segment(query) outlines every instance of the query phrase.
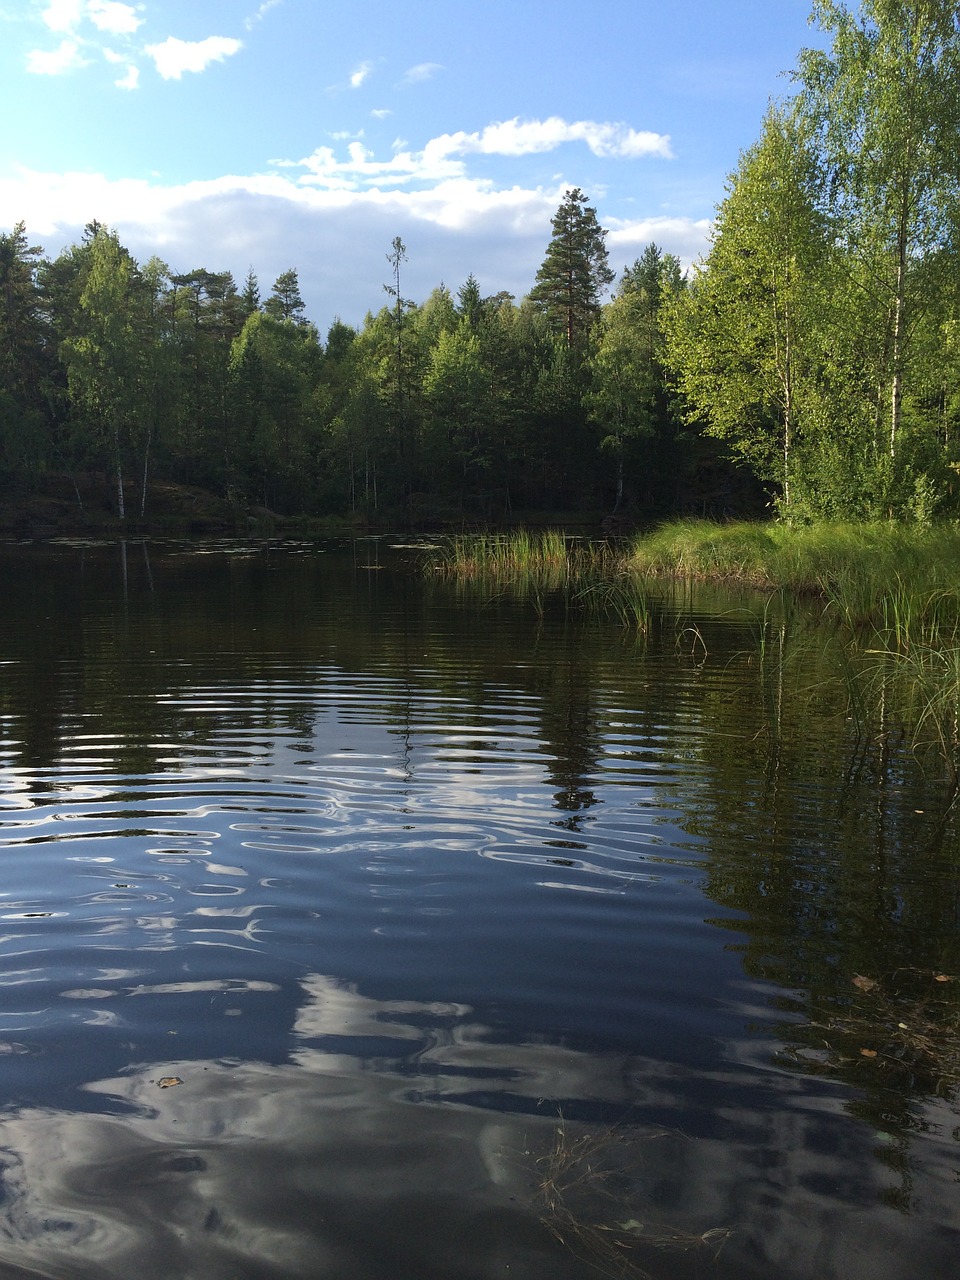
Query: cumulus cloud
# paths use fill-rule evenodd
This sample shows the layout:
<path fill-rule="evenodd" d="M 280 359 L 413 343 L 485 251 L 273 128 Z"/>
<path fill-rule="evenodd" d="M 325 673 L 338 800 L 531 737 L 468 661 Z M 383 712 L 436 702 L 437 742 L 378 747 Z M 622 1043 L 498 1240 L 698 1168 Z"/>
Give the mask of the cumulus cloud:
<path fill-rule="evenodd" d="M 213 36 L 194 42 L 181 40 L 175 37 L 168 37 L 163 43 L 146 46 L 145 51 L 153 61 L 159 74 L 165 79 L 180 79 L 185 72 L 203 72 L 212 62 L 222 61 L 238 52 L 242 47 L 242 41 L 233 38 Z"/>
<path fill-rule="evenodd" d="M 115 35 L 132 34 L 142 25 L 143 19 L 139 17 L 135 7 L 113 0 L 88 0 L 85 11 L 90 20 L 97 29 Z"/>
<path fill-rule="evenodd" d="M 593 121 L 568 122 L 559 117 L 551 117 L 545 120 L 522 121 L 518 118 L 488 125 L 482 131 L 472 133 L 460 132 L 442 135 L 428 143 L 427 150 L 439 155 L 465 154 L 470 152 L 511 156 L 519 156 L 550 151 L 565 143 L 581 140 L 597 157 L 636 158 L 654 155 L 664 158 L 672 158 L 669 136 L 647 131 L 637 131 L 622 123 L 600 123 Z"/>
<path fill-rule="evenodd" d="M 377 160 L 372 152 L 359 141 L 352 141 L 346 149 L 346 158 L 342 159 L 328 146 L 319 147 L 310 155 L 289 167 L 302 167 L 306 171 L 299 180 L 302 185 L 320 187 L 329 190 L 357 191 L 363 187 L 405 185 L 414 182 L 435 182 L 463 175 L 463 163 L 440 154 L 436 156 L 399 149 L 387 160 Z"/>
<path fill-rule="evenodd" d="M 49 29 L 58 33 L 72 30 L 78 25 L 82 19 L 85 4 L 84 0 L 51 0 L 40 16 Z"/>
<path fill-rule="evenodd" d="M 99 44 L 105 34 L 125 39 L 134 34 L 143 22 L 138 11 L 143 6 L 134 6 L 115 0 L 51 0 L 40 14 L 45 26 L 64 37 L 57 48 L 50 50 L 35 49 L 27 54 L 26 69 L 33 74 L 58 75 L 90 63 L 83 52 L 101 52 L 108 61 L 130 61 L 130 54 L 121 55 Z M 129 73 L 122 83 L 124 87 L 131 87 Z"/>
<path fill-rule="evenodd" d="M 696 219 L 674 216 L 653 216 L 634 220 L 608 219 L 606 245 L 612 259 L 622 258 L 625 265 L 638 256 L 647 245 L 653 242 L 680 258 L 682 264 L 687 268 L 707 253 L 713 224 L 711 219 Z"/>
<path fill-rule="evenodd" d="M 77 41 L 68 38 L 61 41 L 60 45 L 52 51 L 36 50 L 30 51 L 27 56 L 27 71 L 33 74 L 56 76 L 86 64 Z"/>
<path fill-rule="evenodd" d="M 379 159 L 360 142 L 351 142 L 343 159 L 326 145 L 299 161 L 273 161 L 277 167 L 302 167 L 305 171 L 300 180 L 302 184 L 340 190 L 357 190 L 372 186 L 434 183 L 464 176 L 467 170 L 462 157 L 471 153 L 515 157 L 551 151 L 567 143 L 584 142 L 596 156 L 610 158 L 672 157 L 668 136 L 635 130 L 621 123 L 568 122 L 554 116 L 544 121 L 519 119 L 491 124 L 480 132 L 444 134 L 428 141 L 421 151 L 412 150 L 400 139 L 394 145 L 394 153 L 388 160 Z"/>
<path fill-rule="evenodd" d="M 355 89 L 361 87 L 364 82 L 368 79 L 373 69 L 373 63 L 369 61 L 363 61 L 350 76 L 350 86 Z"/>
<path fill-rule="evenodd" d="M 144 21 L 138 14 L 138 7 L 115 0 L 50 0 L 40 15 L 47 28 L 55 32 L 73 32 L 87 18 L 97 30 L 116 35 L 134 33 Z"/>
<path fill-rule="evenodd" d="M 94 217 L 114 227 L 140 262 L 156 254 L 181 271 L 200 262 L 214 270 L 230 269 L 241 280 L 252 262 L 262 281 L 270 281 L 295 262 L 310 316 L 323 328 L 338 314 L 349 323 L 360 323 L 367 308 L 381 305 L 385 255 L 395 235 L 401 235 L 409 250 L 405 293 L 423 299 L 441 279 L 455 285 L 474 271 L 485 294 L 505 290 L 519 297 L 530 289 L 550 235 L 550 219 L 569 184 L 560 181 L 552 188 L 505 186 L 461 174 L 445 177 L 421 189 L 403 189 L 387 180 L 362 190 L 304 183 L 287 171 L 249 176 L 235 175 L 178 185 L 138 179 L 115 181 L 90 173 L 52 174 L 24 170 L 17 178 L 0 179 L 0 227 L 22 220 L 51 255 L 79 239 L 84 225 Z M 651 239 L 687 265 L 706 251 L 710 226 L 707 221 L 652 216 L 628 221 L 605 218 L 612 263 L 618 270 L 634 260 Z"/>

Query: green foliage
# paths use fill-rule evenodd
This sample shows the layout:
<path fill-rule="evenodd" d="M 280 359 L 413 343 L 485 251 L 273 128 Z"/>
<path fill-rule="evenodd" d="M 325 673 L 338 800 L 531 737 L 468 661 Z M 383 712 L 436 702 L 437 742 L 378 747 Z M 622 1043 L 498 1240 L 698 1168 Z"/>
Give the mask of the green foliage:
<path fill-rule="evenodd" d="M 601 448 L 612 452 L 616 461 L 616 496 L 612 511 L 619 511 L 623 500 L 625 460 L 628 442 L 668 431 L 673 420 L 664 389 L 665 379 L 661 359 L 662 340 L 661 308 L 682 291 L 679 261 L 670 255 L 664 256 L 655 244 L 650 244 L 641 258 L 625 271 L 617 295 L 604 310 L 594 332 L 594 340 L 588 360 L 591 383 L 583 398 L 591 420 L 601 430 Z"/>
<path fill-rule="evenodd" d="M 126 516 L 124 473 L 129 460 L 146 452 L 150 417 L 148 364 L 150 343 L 148 297 L 140 271 L 115 234 L 100 226 L 89 241 L 89 259 L 79 303 L 79 323 L 74 334 L 61 343 L 61 357 L 66 365 L 71 399 L 90 424 L 94 437 L 100 441 L 116 477 L 118 514 L 121 520 Z"/>
<path fill-rule="evenodd" d="M 786 525 L 894 518 L 925 529 L 960 507 L 960 74 L 960 23 L 947 0 L 862 0 L 856 12 L 836 0 L 816 0 L 814 15 L 830 44 L 801 52 L 794 99 L 769 108 L 757 142 L 743 154 L 718 213 L 709 255 L 686 282 L 677 261 L 651 244 L 624 273 L 613 299 L 605 232 L 580 188 L 565 192 L 530 296 L 518 305 L 508 293 L 485 297 L 472 273 L 454 296 L 441 284 L 419 305 L 402 295 L 406 245 L 397 235 L 389 253 L 388 304 L 354 330 L 335 321 L 324 349 L 306 315 L 294 267 L 280 274 L 263 306 L 253 269 L 239 292 L 231 274 L 199 268 L 178 275 L 157 260 L 140 268 L 109 230 L 94 222 L 54 263 L 41 261 L 21 225 L 0 238 L 0 469 L 5 481 L 32 484 L 45 468 L 113 470 L 122 512 L 126 474 L 137 473 L 143 509 L 150 474 L 210 488 L 238 504 L 403 523 L 429 518 L 497 520 L 535 512 L 623 513 L 636 520 L 679 510 L 735 514 L 760 509 L 759 487 Z M 715 553 L 733 575 L 763 582 L 771 564 L 755 536 L 711 534 Z"/>
<path fill-rule="evenodd" d="M 814 198 L 815 160 L 796 121 L 780 110 L 769 110 L 760 141 L 744 154 L 717 219 L 711 252 L 689 290 L 675 293 L 665 315 L 667 358 L 686 402 L 688 417 L 731 443 L 761 478 L 778 488 L 786 508 L 799 497 L 796 451 L 825 427 L 814 374 L 822 361 L 818 325 L 829 278 L 830 248 L 824 221 L 816 212 Z"/>
<path fill-rule="evenodd" d="M 876 339 L 865 372 L 876 397 L 874 444 L 896 461 L 903 428 L 912 415 L 910 401 L 923 384 L 926 361 L 922 337 L 938 342 L 937 328 L 950 316 L 944 284 L 957 270 L 957 186 L 960 179 L 960 98 L 955 91 L 960 75 L 960 36 L 954 3 L 943 0 L 863 0 L 858 15 L 833 0 L 818 0 L 813 13 L 821 28 L 834 36 L 831 50 L 805 50 L 800 57 L 798 105 L 815 130 L 826 177 L 820 196 L 840 242 L 847 246 L 846 266 L 857 311 L 869 319 Z"/>
<path fill-rule="evenodd" d="M 864 0 L 857 13 L 831 0 L 816 3 L 813 14 L 833 45 L 801 52 L 796 99 L 768 113 L 761 138 L 743 157 L 719 213 L 711 252 L 690 288 L 667 313 L 667 358 L 690 421 L 728 441 L 769 485 L 782 514 L 790 520 L 895 517 L 927 523 L 956 501 L 951 465 L 957 461 L 955 320 L 960 182 L 960 37 L 954 4 L 938 0 Z"/>
<path fill-rule="evenodd" d="M 553 232 L 544 261 L 537 273 L 535 285 L 529 295 L 532 302 L 543 309 L 554 332 L 563 336 L 568 346 L 581 346 L 599 315 L 602 293 L 615 277 L 610 269 L 605 241 L 606 233 L 598 223 L 595 209 L 588 206 L 586 195 L 578 188 L 568 190 L 552 221 Z"/>
<path fill-rule="evenodd" d="M 0 476 L 7 478 L 34 475 L 42 469 L 46 452 L 43 426 L 43 389 L 50 377 L 47 332 L 42 313 L 42 301 L 37 279 L 41 249 L 28 243 L 24 222 L 19 222 L 10 234 L 0 234 Z"/>

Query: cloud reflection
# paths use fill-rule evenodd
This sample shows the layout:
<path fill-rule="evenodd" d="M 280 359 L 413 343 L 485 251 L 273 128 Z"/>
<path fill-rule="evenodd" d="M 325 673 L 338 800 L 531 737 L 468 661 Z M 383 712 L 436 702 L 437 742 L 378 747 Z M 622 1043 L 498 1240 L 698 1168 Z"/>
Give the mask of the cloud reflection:
<path fill-rule="evenodd" d="M 770 1072 L 759 1090 L 749 1045 L 731 1045 L 729 1070 L 703 1074 L 628 1055 L 595 1055 L 563 1045 L 499 1043 L 465 1003 L 376 1000 L 333 978 L 313 973 L 302 980 L 292 1059 L 282 1064 L 207 1058 L 144 1064 L 85 1086 L 88 1110 L 19 1109 L 0 1116 L 5 1201 L 0 1226 L 0 1262 L 9 1274 L 109 1280 L 169 1280 L 170 1276 L 394 1280 L 399 1276 L 480 1280 L 509 1273 L 530 1280 L 582 1280 L 585 1268 L 541 1224 L 536 1189 L 556 1139 L 558 1107 L 632 1099 L 643 1125 L 614 1125 L 616 1194 L 605 1199 L 611 1222 L 635 1218 L 693 1236 L 723 1226 L 737 1231 L 716 1261 L 700 1250 L 697 1274 L 746 1280 L 769 1276 L 901 1280 L 905 1242 L 916 1275 L 944 1274 L 950 1234 L 892 1214 L 864 1197 L 862 1168 L 855 1193 L 844 1171 L 869 1161 L 870 1136 L 841 1121 L 841 1101 L 830 1087 L 817 1097 L 788 1073 Z M 934 1198 L 940 1222 L 948 1221 L 949 1149 L 927 1163 L 923 1193 Z M 702 1134 L 681 1135 L 669 1122 L 702 1116 Z M 605 1129 L 564 1118 L 570 1141 Z"/>

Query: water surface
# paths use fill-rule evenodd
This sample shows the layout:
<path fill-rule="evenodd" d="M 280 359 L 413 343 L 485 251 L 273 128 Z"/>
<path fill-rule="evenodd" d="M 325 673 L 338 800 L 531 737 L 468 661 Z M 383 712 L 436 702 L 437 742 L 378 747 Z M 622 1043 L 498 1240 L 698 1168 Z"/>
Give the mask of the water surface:
<path fill-rule="evenodd" d="M 958 839 L 944 771 L 891 732 L 857 723 L 816 658 L 777 662 L 748 609 L 695 601 L 664 611 L 645 642 L 565 608 L 465 594 L 425 574 L 416 552 L 376 539 L 315 544 L 64 543 L 0 547 L 0 964 L 0 1275 L 221 1280 L 574 1280 L 599 1274 L 794 1280 L 947 1276 L 958 1257 Z"/>

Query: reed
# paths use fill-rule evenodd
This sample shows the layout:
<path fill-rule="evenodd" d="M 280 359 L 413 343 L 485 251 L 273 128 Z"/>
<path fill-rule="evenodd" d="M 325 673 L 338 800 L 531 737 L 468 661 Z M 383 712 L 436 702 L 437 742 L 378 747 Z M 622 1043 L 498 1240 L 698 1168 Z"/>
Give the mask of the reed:
<path fill-rule="evenodd" d="M 523 530 L 508 534 L 461 535 L 452 538 L 435 564 L 444 572 L 460 578 L 479 577 L 513 578 L 545 575 L 563 578 L 568 576 L 576 561 L 574 549 L 564 533 L 558 530 L 535 532 Z"/>
<path fill-rule="evenodd" d="M 434 564 L 441 573 L 488 595 L 508 594 L 529 601 L 541 616 L 551 596 L 622 624 L 637 635 L 648 636 L 656 618 L 674 612 L 679 644 L 689 642 L 706 657 L 706 642 L 692 632 L 676 595 L 708 582 L 763 592 L 780 616 L 804 598 L 821 611 L 808 642 L 830 650 L 857 725 L 893 718 L 918 747 L 932 745 L 943 757 L 956 786 L 960 766 L 960 526 L 919 527 L 887 524 L 823 524 L 805 527 L 742 522 L 726 524 L 684 519 L 617 546 L 571 539 L 558 530 L 454 537 Z M 760 670 L 764 668 L 770 630 L 767 608 L 758 627 Z"/>
<path fill-rule="evenodd" d="M 960 580 L 960 529 L 956 526 L 920 527 L 889 524 L 823 524 L 799 527 L 777 524 L 740 522 L 723 525 L 703 520 L 677 521 L 633 540 L 625 556 L 629 566 L 640 573 L 700 580 L 716 580 L 822 598 L 848 622 L 858 625 L 880 622 L 892 589 L 906 584 L 912 596 L 956 598 Z"/>
<path fill-rule="evenodd" d="M 562 597 L 565 603 L 595 604 L 598 584 L 614 578 L 618 571 L 610 550 L 606 545 L 569 537 L 560 530 L 531 531 L 522 530 L 504 534 L 459 535 L 451 539 L 428 562 L 433 571 L 456 582 L 465 590 L 476 589 L 487 598 L 506 595 L 531 603 L 541 615 L 550 596 Z"/>
<path fill-rule="evenodd" d="M 643 574 L 699 580 L 732 581 L 751 586 L 772 587 L 777 585 L 767 570 L 774 544 L 769 531 L 773 526 L 745 523 L 722 525 L 706 520 L 682 520 L 635 539 L 625 552 L 626 565 L 633 571 Z"/>
<path fill-rule="evenodd" d="M 647 578 L 615 568 L 613 572 L 595 571 L 587 581 L 582 581 L 574 599 L 585 606 L 589 612 L 604 618 L 614 618 L 626 629 L 646 636 L 651 628 L 654 616 L 654 603 L 660 595 Z"/>

